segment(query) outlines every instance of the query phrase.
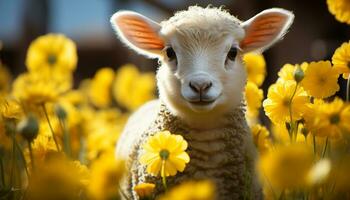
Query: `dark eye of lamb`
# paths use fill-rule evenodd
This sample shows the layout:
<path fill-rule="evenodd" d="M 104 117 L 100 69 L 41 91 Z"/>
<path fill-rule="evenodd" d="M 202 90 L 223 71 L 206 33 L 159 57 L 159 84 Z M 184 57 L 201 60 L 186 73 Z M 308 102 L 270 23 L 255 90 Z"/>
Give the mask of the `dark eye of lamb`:
<path fill-rule="evenodd" d="M 235 60 L 237 53 L 237 48 L 233 47 L 232 46 L 227 55 L 227 58 L 233 61 L 234 60 Z"/>
<path fill-rule="evenodd" d="M 174 50 L 172 49 L 174 48 L 168 47 L 166 50 L 167 57 L 169 58 L 169 61 L 171 61 L 175 59 L 176 59 L 176 54 Z"/>

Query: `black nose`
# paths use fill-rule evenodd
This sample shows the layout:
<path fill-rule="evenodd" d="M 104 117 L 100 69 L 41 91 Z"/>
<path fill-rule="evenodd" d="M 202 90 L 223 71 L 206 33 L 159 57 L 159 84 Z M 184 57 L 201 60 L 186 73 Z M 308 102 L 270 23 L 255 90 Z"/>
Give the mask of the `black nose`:
<path fill-rule="evenodd" d="M 202 94 L 208 91 L 211 86 L 212 86 L 212 82 L 211 81 L 197 80 L 195 81 L 191 81 L 189 82 L 189 86 L 193 91 L 197 93 Z"/>

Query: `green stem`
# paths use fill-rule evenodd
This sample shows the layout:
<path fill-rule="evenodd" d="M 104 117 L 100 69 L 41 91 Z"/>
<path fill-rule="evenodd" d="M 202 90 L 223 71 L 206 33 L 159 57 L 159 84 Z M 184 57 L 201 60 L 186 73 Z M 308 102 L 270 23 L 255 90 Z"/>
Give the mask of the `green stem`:
<path fill-rule="evenodd" d="M 15 155 L 15 150 L 16 152 L 14 137 L 12 133 L 11 136 L 13 141 L 12 142 L 12 155 L 11 166 L 10 179 L 11 187 L 13 187 L 14 182 L 15 166 L 15 161 L 16 163 L 15 158 L 16 160 Z"/>
<path fill-rule="evenodd" d="M 67 128 L 66 129 L 66 124 L 64 120 L 59 119 L 59 123 L 63 133 L 63 140 L 64 146 L 64 150 L 67 156 L 71 157 L 71 156 L 70 139 Z"/>
<path fill-rule="evenodd" d="M 322 153 L 322 157 L 323 159 L 326 153 L 329 141 L 329 139 L 327 136 L 324 148 Z"/>
<path fill-rule="evenodd" d="M 165 160 L 163 160 L 162 163 L 161 171 L 162 181 L 165 191 L 167 191 L 167 185 L 165 171 Z"/>
<path fill-rule="evenodd" d="M 55 134 L 50 121 L 47 110 L 45 104 L 42 104 L 42 107 L 47 121 L 51 132 L 52 134 L 53 139 L 57 149 L 57 151 L 60 151 L 58 143 L 56 139 Z"/>
<path fill-rule="evenodd" d="M 283 200 L 285 195 L 285 190 L 283 190 L 280 195 L 278 199 L 279 200 Z"/>
<path fill-rule="evenodd" d="M 24 167 L 27 177 L 29 177 L 29 174 L 25 158 L 23 154 L 22 148 L 20 146 L 16 140 L 15 138 L 15 146 L 18 150 L 22 161 L 24 166 Z"/>
<path fill-rule="evenodd" d="M 346 95 L 346 101 L 349 102 L 350 98 L 350 73 L 347 80 Z"/>
<path fill-rule="evenodd" d="M 162 179 L 162 181 L 165 191 L 167 191 L 167 187 L 166 176 L 163 176 Z"/>
<path fill-rule="evenodd" d="M 291 136 L 291 141 L 294 141 L 293 137 L 294 127 L 293 119 L 292 114 L 292 102 L 295 95 L 298 87 L 298 83 L 297 82 L 294 90 L 290 99 L 289 106 L 290 122 L 290 128 L 289 133 L 290 131 L 289 135 Z M 296 137 L 295 135 L 295 139 L 296 141 Z"/>
<path fill-rule="evenodd" d="M 4 166 L 2 156 L 0 158 L 0 166 L 1 170 L 0 168 L 1 176 L 2 187 L 5 188 L 5 179 L 4 170 Z"/>
<path fill-rule="evenodd" d="M 279 199 L 277 197 L 277 194 L 274 190 L 274 189 L 271 184 L 268 178 L 264 172 L 263 171 L 263 175 L 265 178 L 267 183 L 270 188 L 274 198 L 275 200 Z"/>
<path fill-rule="evenodd" d="M 35 166 L 33 152 L 32 148 L 31 143 L 32 142 L 28 141 L 28 146 L 30 157 L 32 167 L 32 171 L 35 170 Z"/>
<path fill-rule="evenodd" d="M 295 124 L 295 128 L 294 133 L 295 131 L 294 138 L 295 136 L 294 140 L 295 139 L 294 141 L 297 141 L 297 137 L 299 128 L 299 124 L 296 120 Z"/>

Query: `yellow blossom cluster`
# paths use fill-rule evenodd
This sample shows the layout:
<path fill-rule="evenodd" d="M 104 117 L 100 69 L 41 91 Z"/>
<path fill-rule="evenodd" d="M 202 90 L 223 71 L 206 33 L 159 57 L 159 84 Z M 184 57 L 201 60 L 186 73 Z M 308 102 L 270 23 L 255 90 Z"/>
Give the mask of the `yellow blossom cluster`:
<path fill-rule="evenodd" d="M 155 98 L 155 89 L 156 85 L 155 80 L 155 75 L 150 72 L 141 73 L 135 65 L 129 64 L 120 67 L 116 72 L 111 68 L 107 67 L 99 69 L 96 73 L 92 79 L 83 80 L 82 89 L 86 91 L 91 102 L 95 106 L 99 108 L 106 108 L 116 103 L 122 107 L 132 111 L 136 109 L 144 103 Z"/>
<path fill-rule="evenodd" d="M 120 181 L 125 171 L 124 166 L 124 161 L 115 157 L 114 150 L 120 134 L 130 113 L 139 106 L 155 97 L 155 76 L 151 73 L 141 73 L 136 66 L 129 64 L 120 67 L 118 71 L 108 67 L 99 69 L 92 78 L 83 80 L 76 89 L 73 89 L 73 74 L 78 62 L 76 45 L 72 40 L 61 34 L 48 34 L 39 37 L 30 44 L 26 58 L 26 63 L 27 70 L 13 78 L 5 66 L 0 62 L 0 194 L 0 199 L 73 199 L 95 199 L 104 200 L 121 198 L 118 187 Z"/>
<path fill-rule="evenodd" d="M 339 178 L 332 177 L 333 169 L 344 169 L 340 161 L 346 156 L 346 149 L 349 143 L 350 119 L 349 85 L 346 89 L 347 93 L 345 101 L 336 95 L 341 87 L 338 82 L 340 75 L 349 80 L 348 76 L 349 70 L 348 64 L 350 60 L 348 43 L 343 43 L 334 53 L 332 61 L 318 61 L 293 65 L 285 64 L 278 73 L 278 80 L 268 88 L 267 97 L 262 103 L 265 115 L 271 120 L 271 133 L 258 121 L 249 120 L 254 141 L 260 152 L 260 156 L 257 166 L 266 199 L 296 199 L 303 198 L 310 199 L 325 197 L 338 198 L 348 195 L 344 189 L 349 185 Z M 349 177 L 342 172 L 342 176 Z M 332 188 L 331 190 L 320 188 Z M 337 185 L 338 180 L 341 184 Z"/>
<path fill-rule="evenodd" d="M 155 98 L 155 77 L 153 73 L 140 72 L 135 65 L 129 64 L 122 66 L 116 71 L 109 67 L 100 68 L 92 78 L 83 80 L 76 89 L 72 89 L 72 78 L 77 62 L 77 50 L 73 41 L 61 34 L 48 34 L 38 38 L 30 45 L 26 59 L 27 71 L 19 75 L 12 81 L 11 75 L 5 67 L 1 64 L 0 86 L 2 95 L 0 101 L 0 165 L 0 178 L 1 198 L 28 199 L 95 199 L 99 200 L 120 199 L 119 184 L 125 172 L 125 162 L 115 157 L 114 150 L 120 134 L 131 112 L 147 101 Z M 190 158 L 186 152 L 187 142 L 179 135 L 166 131 L 155 134 L 145 145 L 146 150 L 141 160 L 148 168 L 148 172 L 155 175 L 160 174 L 164 177 L 174 175 L 179 171 L 183 171 Z M 213 185 L 208 182 L 192 182 L 173 190 L 181 191 L 183 197 L 210 200 L 214 197 Z M 134 188 L 141 199 L 152 196 L 155 185 L 151 183 L 143 183 Z M 198 188 L 198 193 L 188 197 L 191 187 Z"/>
<path fill-rule="evenodd" d="M 243 59 L 247 70 L 248 80 L 245 90 L 245 97 L 247 108 L 246 117 L 252 133 L 253 140 L 260 154 L 257 164 L 257 168 L 264 193 L 266 199 L 320 199 L 324 198 L 337 199 L 347 199 L 350 186 L 345 168 L 349 166 L 347 151 L 349 143 L 350 123 L 350 83 L 349 79 L 350 69 L 350 42 L 344 42 L 335 50 L 331 60 L 304 62 L 300 64 L 285 64 L 278 73 L 278 79 L 267 89 L 267 96 L 264 100 L 263 91 L 259 88 L 265 79 L 266 71 L 266 63 L 262 55 L 251 53 L 244 55 Z M 350 24 L 350 3 L 345 0 L 327 0 L 329 11 L 340 21 Z M 345 98 L 341 98 L 337 95 L 342 86 L 337 82 L 341 75 L 347 82 Z M 265 115 L 270 119 L 271 124 L 263 125 L 258 117 L 261 104 Z M 266 127 L 271 127 L 271 131 Z"/>
<path fill-rule="evenodd" d="M 258 118 L 259 114 L 259 110 L 261 106 L 263 98 L 263 90 L 259 88 L 262 84 L 265 78 L 266 74 L 266 63 L 264 58 L 262 54 L 248 53 L 243 56 L 244 65 L 246 69 L 247 73 L 248 81 L 245 87 L 245 97 L 247 109 L 246 115 L 249 123 L 254 123 Z"/>

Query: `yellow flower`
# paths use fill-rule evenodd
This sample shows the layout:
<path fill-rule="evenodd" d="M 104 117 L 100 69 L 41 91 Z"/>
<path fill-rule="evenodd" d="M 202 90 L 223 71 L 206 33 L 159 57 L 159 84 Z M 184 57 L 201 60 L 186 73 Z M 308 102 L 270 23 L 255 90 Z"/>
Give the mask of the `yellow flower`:
<path fill-rule="evenodd" d="M 328 103 L 324 102 L 315 104 L 314 108 L 313 106 L 314 111 L 313 115 L 313 119 L 307 118 L 307 122 L 314 123 L 310 125 L 313 127 L 312 134 L 323 137 L 339 138 L 343 133 L 350 133 L 350 105 L 345 104 L 341 99 L 337 98 L 332 102 Z"/>
<path fill-rule="evenodd" d="M 248 76 L 248 81 L 250 81 L 254 83 L 258 86 L 261 86 L 265 78 L 266 74 L 266 63 L 263 55 L 261 54 L 252 53 L 248 53 L 244 55 L 243 60 L 245 64 Z"/>
<path fill-rule="evenodd" d="M 255 145 L 258 147 L 260 153 L 264 153 L 269 150 L 272 144 L 269 136 L 270 134 L 268 130 L 267 130 L 265 126 L 262 126 L 258 124 L 251 126 L 251 130 L 253 137 Z"/>
<path fill-rule="evenodd" d="M 263 98 L 263 90 L 259 89 L 256 84 L 253 83 L 248 81 L 245 88 L 245 96 L 247 104 L 247 115 L 250 117 L 257 117 L 259 113 L 259 108 L 261 107 L 261 103 Z"/>
<path fill-rule="evenodd" d="M 313 154 L 311 150 L 305 145 L 297 144 L 292 145 L 284 146 L 277 146 L 275 150 L 262 155 L 258 163 L 258 168 L 261 180 L 266 184 L 269 184 L 274 190 L 289 189 L 296 189 L 301 188 L 307 184 L 307 176 L 313 164 Z"/>
<path fill-rule="evenodd" d="M 31 144 L 32 146 L 33 154 L 35 161 L 36 164 L 40 163 L 38 164 L 44 163 L 47 158 L 51 155 L 56 153 L 58 151 L 57 150 L 56 146 L 52 137 L 46 135 L 40 134 L 34 140 Z M 29 163 L 33 162 L 30 160 L 29 151 L 30 150 L 26 149 L 25 154 L 26 159 L 28 163 Z"/>
<path fill-rule="evenodd" d="M 0 95 L 4 95 L 8 93 L 10 88 L 11 76 L 11 75 L 7 68 L 3 65 L 2 64 L 0 60 Z"/>
<path fill-rule="evenodd" d="M 134 110 L 146 102 L 155 98 L 154 94 L 156 85 L 155 82 L 155 77 L 153 73 L 140 73 L 136 67 L 136 66 L 129 64 L 123 66 L 118 70 L 114 84 L 113 89 L 113 93 L 114 97 L 118 103 L 130 110 Z"/>
<path fill-rule="evenodd" d="M 113 69 L 105 67 L 97 71 L 93 79 L 91 80 L 90 85 L 89 93 L 88 94 L 91 101 L 94 105 L 101 108 L 105 108 L 111 104 L 111 91 L 112 85 L 114 78 L 114 73 Z"/>
<path fill-rule="evenodd" d="M 25 103 L 29 104 L 40 105 L 49 102 L 53 102 L 57 100 L 59 96 L 71 88 L 72 84 L 72 76 L 58 75 L 55 76 L 49 73 L 41 72 L 39 73 L 26 73 L 21 75 L 17 77 L 13 85 L 13 95 L 17 98 Z"/>
<path fill-rule="evenodd" d="M 144 154 L 141 156 L 140 161 L 141 164 L 147 165 L 147 172 L 153 175 L 157 176 L 162 169 L 161 175 L 162 177 L 167 176 L 172 176 L 176 175 L 177 171 L 183 172 L 186 165 L 190 160 L 189 156 L 185 151 L 188 145 L 181 135 L 173 135 L 168 131 L 165 131 L 154 134 L 156 135 L 150 137 L 143 146 L 144 150 Z"/>
<path fill-rule="evenodd" d="M 215 186 L 212 182 L 208 181 L 187 181 L 173 188 L 168 192 L 164 195 L 159 198 L 159 200 L 210 200 L 214 200 L 215 198 Z"/>
<path fill-rule="evenodd" d="M 290 106 L 291 108 L 293 121 L 300 119 L 302 115 L 304 110 L 307 109 L 307 103 L 310 101 L 305 91 L 300 87 L 296 87 L 296 82 L 292 81 L 286 81 L 283 83 L 278 83 L 271 85 L 268 91 L 267 99 L 263 100 L 263 106 L 266 114 L 271 120 L 273 122 L 278 124 L 279 123 L 290 122 Z M 293 96 L 293 100 L 291 101 L 291 96 Z M 294 97 L 293 94 L 295 90 Z"/>
<path fill-rule="evenodd" d="M 318 123 L 320 119 L 318 112 L 319 112 L 318 107 L 319 105 L 324 103 L 325 102 L 321 99 L 314 99 L 314 101 L 313 102 L 309 104 L 309 109 L 304 112 L 303 118 L 305 121 L 304 126 L 305 124 L 305 128 L 307 128 L 307 130 L 311 131 L 311 132 L 317 129 Z"/>
<path fill-rule="evenodd" d="M 23 115 L 23 111 L 19 102 L 13 99 L 2 99 L 4 100 L 0 100 L 0 113 L 4 118 L 11 119 L 20 119 Z"/>
<path fill-rule="evenodd" d="M 155 188 L 155 184 L 149 183 L 141 183 L 139 184 L 134 187 L 134 191 L 136 192 L 140 199 L 141 199 L 152 196 L 152 194 Z"/>
<path fill-rule="evenodd" d="M 118 190 L 119 182 L 122 177 L 125 170 L 125 165 L 123 161 L 115 159 L 114 153 L 109 154 L 104 154 L 97 160 L 92 163 L 91 168 L 91 180 L 88 189 L 89 193 L 94 197 L 93 199 L 99 200 L 118 199 L 119 195 Z"/>
<path fill-rule="evenodd" d="M 278 73 L 278 82 L 282 81 L 286 81 L 290 80 L 291 81 L 295 81 L 294 75 L 295 71 L 299 66 L 298 64 L 294 65 L 290 64 L 285 64 L 280 70 Z M 300 65 L 300 66 L 303 71 L 305 71 L 308 65 L 309 64 L 305 62 Z"/>
<path fill-rule="evenodd" d="M 305 72 L 305 76 L 301 83 L 303 87 L 308 93 L 310 95 L 317 98 L 325 98 L 333 95 L 339 90 L 338 79 L 339 74 L 338 73 L 336 69 L 332 67 L 331 63 L 328 61 L 321 61 L 317 62 L 311 62 L 307 68 Z"/>
<path fill-rule="evenodd" d="M 346 0 L 327 0 L 327 2 L 328 8 L 330 13 L 334 15 L 337 20 L 344 23 L 350 24 L 350 5 L 348 1 Z"/>
<path fill-rule="evenodd" d="M 348 79 L 350 74 L 350 43 L 348 42 L 344 43 L 340 46 L 340 47 L 336 49 L 332 58 L 333 67 L 339 72 L 337 73 L 343 74 L 343 78 L 346 79 Z"/>
<path fill-rule="evenodd" d="M 77 161 L 71 161 L 61 156 L 56 155 L 45 161 L 45 163 L 39 163 L 33 171 L 29 180 L 29 184 L 26 199 L 47 200 L 47 199 L 58 200 L 64 199 L 67 200 L 72 200 L 79 199 L 80 195 L 84 188 L 87 184 L 89 179 L 89 174 L 88 170 L 86 166 L 82 165 Z"/>
<path fill-rule="evenodd" d="M 77 52 L 76 47 L 73 41 L 61 34 L 46 34 L 48 35 L 41 36 L 34 40 L 29 47 L 27 54 L 26 64 L 29 71 L 41 72 L 46 71 L 51 71 L 54 73 L 70 73 L 75 70 L 77 62 Z"/>

